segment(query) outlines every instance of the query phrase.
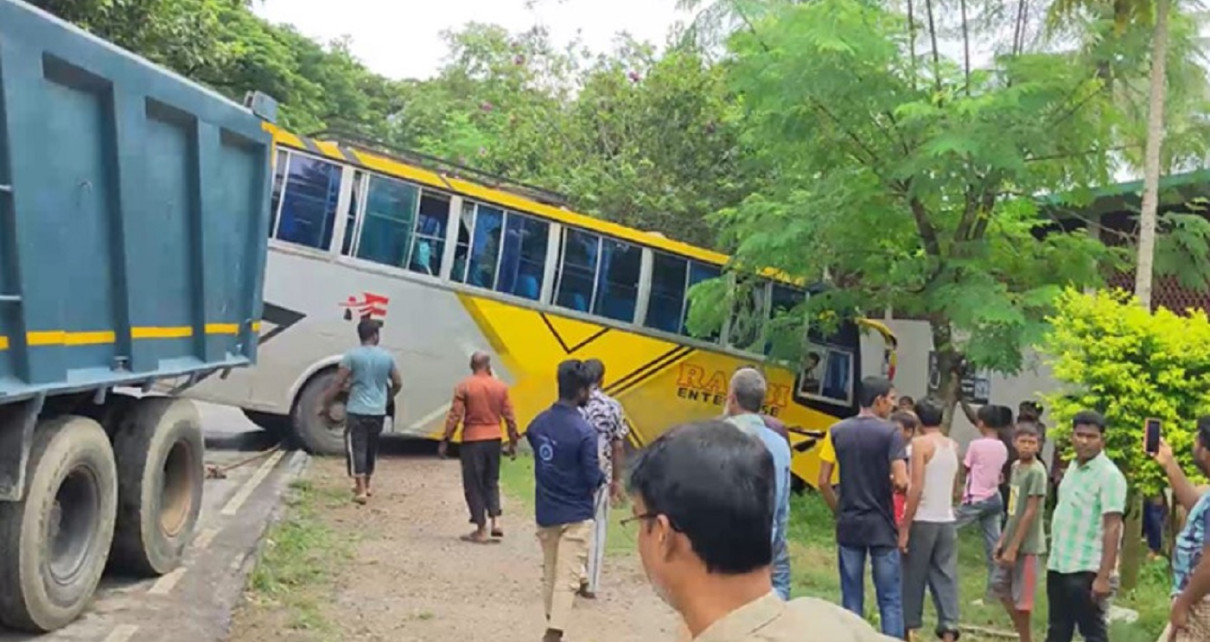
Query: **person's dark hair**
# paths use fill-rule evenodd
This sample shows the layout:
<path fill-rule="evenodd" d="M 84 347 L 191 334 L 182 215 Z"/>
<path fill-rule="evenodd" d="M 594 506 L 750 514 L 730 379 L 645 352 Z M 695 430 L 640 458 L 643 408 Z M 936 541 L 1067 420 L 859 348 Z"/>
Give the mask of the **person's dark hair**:
<path fill-rule="evenodd" d="M 593 358 L 583 362 L 584 366 L 585 375 L 591 384 L 600 385 L 604 378 L 605 372 L 605 364 L 599 359 Z"/>
<path fill-rule="evenodd" d="M 1013 424 L 1012 410 L 1007 406 L 991 404 L 984 404 L 978 411 L 976 416 L 983 424 L 992 429 L 1001 430 L 1010 426 Z"/>
<path fill-rule="evenodd" d="M 918 416 L 913 412 L 899 410 L 891 414 L 890 421 L 914 432 L 920 427 L 920 421 Z"/>
<path fill-rule="evenodd" d="M 1093 426 L 1097 428 L 1102 435 L 1105 431 L 1105 421 L 1102 415 L 1096 411 L 1088 410 L 1077 412 L 1072 421 L 1073 428 L 1083 425 L 1088 426 Z"/>
<path fill-rule="evenodd" d="M 888 396 L 893 389 L 893 385 L 889 379 L 883 377 L 871 376 L 863 379 L 860 384 L 859 389 L 859 403 L 862 408 L 871 408 L 878 398 Z"/>
<path fill-rule="evenodd" d="M 1203 448 L 1210 449 L 1210 415 L 1205 415 L 1198 418 L 1196 426 L 1198 440 Z"/>
<path fill-rule="evenodd" d="M 379 332 L 382 326 L 382 321 L 366 317 L 362 319 L 358 324 L 357 329 L 359 340 L 364 343 L 375 337 Z"/>
<path fill-rule="evenodd" d="M 915 411 L 923 427 L 937 427 L 942 425 L 944 414 L 943 405 L 931 397 L 920 400 L 915 407 Z"/>
<path fill-rule="evenodd" d="M 568 360 L 559 364 L 557 371 L 558 392 L 560 400 L 567 401 L 576 400 L 583 389 L 589 386 L 590 381 L 587 375 L 584 362 L 577 360 Z"/>
<path fill-rule="evenodd" d="M 628 492 L 642 499 L 648 515 L 665 515 L 674 529 L 689 538 L 693 550 L 711 573 L 734 575 L 749 573 L 772 563 L 772 520 L 775 503 L 775 475 L 772 457 L 762 442 L 746 435 L 732 424 L 715 420 L 680 426 L 667 431 L 638 454 L 632 465 L 627 484 Z"/>
<path fill-rule="evenodd" d="M 1031 400 L 1024 400 L 1019 403 L 1018 410 L 1018 420 L 1039 420 L 1044 411 L 1043 406 L 1036 402 Z"/>
<path fill-rule="evenodd" d="M 1014 432 L 1014 439 L 1023 436 L 1032 436 L 1036 438 L 1041 438 L 1041 432 L 1036 424 L 1031 421 L 1021 421 L 1016 424 Z"/>
<path fill-rule="evenodd" d="M 898 404 L 902 406 L 902 405 L 906 405 L 910 407 L 914 407 L 916 403 L 913 397 L 907 395 L 903 395 L 899 397 Z"/>
<path fill-rule="evenodd" d="M 822 356 L 816 352 L 807 352 L 806 359 L 812 362 L 817 365 L 822 361 Z"/>

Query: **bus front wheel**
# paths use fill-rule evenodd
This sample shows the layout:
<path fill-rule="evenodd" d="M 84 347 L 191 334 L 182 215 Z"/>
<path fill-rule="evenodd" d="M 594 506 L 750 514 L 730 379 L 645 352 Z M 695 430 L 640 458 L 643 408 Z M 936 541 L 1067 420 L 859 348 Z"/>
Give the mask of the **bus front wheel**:
<path fill-rule="evenodd" d="M 292 421 L 294 436 L 304 449 L 312 454 L 327 455 L 339 455 L 345 452 L 344 428 L 346 395 L 342 393 L 337 395 L 328 414 L 322 417 L 320 412 L 324 394 L 333 383 L 337 374 L 337 369 L 331 368 L 317 373 L 307 381 L 293 406 Z"/>

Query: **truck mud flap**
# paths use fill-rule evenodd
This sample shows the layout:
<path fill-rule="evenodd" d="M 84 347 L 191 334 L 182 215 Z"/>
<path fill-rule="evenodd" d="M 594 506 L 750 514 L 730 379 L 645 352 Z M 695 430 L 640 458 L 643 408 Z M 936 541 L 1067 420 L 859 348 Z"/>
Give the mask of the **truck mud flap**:
<path fill-rule="evenodd" d="M 26 471 L 33 432 L 44 401 L 44 395 L 20 402 L 0 405 L 0 501 L 9 502 L 20 501 L 24 495 Z"/>

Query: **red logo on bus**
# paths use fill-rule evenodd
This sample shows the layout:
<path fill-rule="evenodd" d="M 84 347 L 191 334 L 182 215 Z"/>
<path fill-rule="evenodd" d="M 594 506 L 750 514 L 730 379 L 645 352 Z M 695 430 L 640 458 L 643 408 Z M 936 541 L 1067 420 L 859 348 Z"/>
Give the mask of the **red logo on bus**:
<path fill-rule="evenodd" d="M 360 299 L 355 296 L 349 296 L 346 302 L 339 304 L 345 309 L 344 318 L 351 321 L 355 310 L 358 318 L 385 318 L 389 301 L 388 297 L 364 291 Z"/>

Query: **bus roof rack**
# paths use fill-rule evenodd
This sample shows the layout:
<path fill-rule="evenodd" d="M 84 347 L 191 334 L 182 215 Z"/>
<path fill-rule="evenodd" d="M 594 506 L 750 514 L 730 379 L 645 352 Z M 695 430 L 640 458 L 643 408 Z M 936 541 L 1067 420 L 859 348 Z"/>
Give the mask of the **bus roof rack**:
<path fill-rule="evenodd" d="M 462 176 L 467 176 L 492 188 L 511 192 L 546 205 L 565 208 L 569 206 L 569 199 L 563 194 L 533 185 L 514 180 L 424 153 L 396 146 L 377 139 L 370 138 L 345 130 L 324 130 L 310 137 L 315 139 L 332 141 L 356 149 L 386 156 L 395 160 L 421 166 L 427 169 L 445 174 L 452 173 Z"/>

